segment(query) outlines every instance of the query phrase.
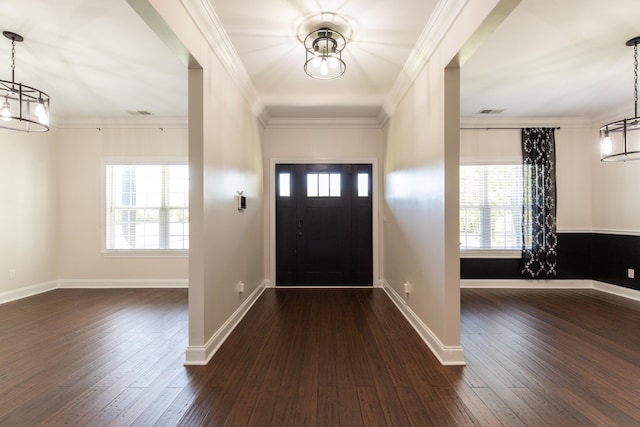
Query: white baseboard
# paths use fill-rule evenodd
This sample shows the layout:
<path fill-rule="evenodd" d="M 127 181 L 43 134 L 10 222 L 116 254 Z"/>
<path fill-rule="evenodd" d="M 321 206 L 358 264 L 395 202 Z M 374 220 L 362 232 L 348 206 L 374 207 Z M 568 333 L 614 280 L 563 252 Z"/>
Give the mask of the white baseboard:
<path fill-rule="evenodd" d="M 514 279 L 463 279 L 461 282 L 461 288 L 512 289 L 592 289 L 622 297 L 638 301 L 640 301 L 640 291 L 602 282 L 587 279 L 583 280 L 536 280 Z"/>
<path fill-rule="evenodd" d="M 57 288 L 69 289 L 71 288 L 93 289 L 115 288 L 113 289 L 126 288 L 188 288 L 188 279 L 59 279 L 57 282 Z"/>
<path fill-rule="evenodd" d="M 466 364 L 464 360 L 463 350 L 462 346 L 445 346 L 439 339 L 405 302 L 403 298 L 387 283 L 381 280 L 382 286 L 386 293 L 420 336 L 443 366 L 461 366 Z"/>
<path fill-rule="evenodd" d="M 269 281 L 265 280 L 258 286 L 236 310 L 231 316 L 214 334 L 204 346 L 188 346 L 186 350 L 185 365 L 206 365 L 235 328 L 264 291 L 269 285 Z"/>
<path fill-rule="evenodd" d="M 554 280 L 494 279 L 463 279 L 461 283 L 461 288 L 480 288 L 527 289 L 592 289 L 635 300 L 640 301 L 640 291 L 592 280 Z M 445 346 L 438 338 L 405 302 L 403 298 L 390 286 L 384 281 L 380 279 L 380 284 L 390 298 L 435 355 L 443 365 L 465 365 L 462 346 Z"/>
<path fill-rule="evenodd" d="M 0 293 L 0 304 L 2 304 L 13 301 L 32 296 L 53 290 L 57 288 L 57 281 L 52 281 L 34 285 L 13 290 L 7 291 Z"/>
<path fill-rule="evenodd" d="M 584 280 L 541 280 L 519 279 L 460 279 L 461 288 L 495 288 L 528 289 L 584 289 L 593 288 L 593 281 L 588 279 Z"/>
<path fill-rule="evenodd" d="M 622 287 L 593 280 L 593 288 L 600 291 L 612 294 L 634 300 L 640 301 L 640 291 Z"/>
<path fill-rule="evenodd" d="M 47 282 L 0 293 L 0 304 L 36 295 L 45 292 L 57 289 L 106 289 L 110 288 L 114 289 L 135 288 L 188 288 L 188 279 L 87 279 L 60 279 Z"/>

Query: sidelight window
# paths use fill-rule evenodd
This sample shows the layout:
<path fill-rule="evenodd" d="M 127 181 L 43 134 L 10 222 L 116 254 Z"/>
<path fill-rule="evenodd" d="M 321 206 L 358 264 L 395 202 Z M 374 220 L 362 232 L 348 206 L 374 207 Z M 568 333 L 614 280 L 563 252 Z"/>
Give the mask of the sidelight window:
<path fill-rule="evenodd" d="M 291 197 L 291 176 L 288 172 L 286 173 L 280 173 L 278 177 L 279 195 L 281 197 Z"/>
<path fill-rule="evenodd" d="M 358 197 L 369 197 L 369 174 L 367 173 L 358 173 L 357 178 L 358 176 Z"/>

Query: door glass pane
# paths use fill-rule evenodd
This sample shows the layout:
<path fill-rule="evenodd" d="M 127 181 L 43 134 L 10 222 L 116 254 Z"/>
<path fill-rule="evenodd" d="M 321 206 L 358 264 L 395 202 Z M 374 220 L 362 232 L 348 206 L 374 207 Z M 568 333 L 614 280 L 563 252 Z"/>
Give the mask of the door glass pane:
<path fill-rule="evenodd" d="M 282 197 L 290 197 L 290 174 L 288 173 L 280 173 L 279 176 L 279 196 Z"/>
<path fill-rule="evenodd" d="M 318 174 L 318 196 L 321 197 L 327 197 L 330 195 L 329 188 L 329 174 L 323 173 L 322 174 Z"/>
<path fill-rule="evenodd" d="M 312 173 L 314 174 L 307 174 L 307 196 L 310 197 L 318 197 L 318 174 Z"/>
<path fill-rule="evenodd" d="M 334 173 L 330 174 L 330 197 L 340 197 L 341 186 L 340 179 L 341 175 L 338 173 Z"/>
<path fill-rule="evenodd" d="M 369 195 L 369 174 L 367 173 L 358 173 L 358 197 L 368 197 Z"/>
<path fill-rule="evenodd" d="M 340 173 L 307 173 L 307 197 L 341 197 L 341 177 Z"/>

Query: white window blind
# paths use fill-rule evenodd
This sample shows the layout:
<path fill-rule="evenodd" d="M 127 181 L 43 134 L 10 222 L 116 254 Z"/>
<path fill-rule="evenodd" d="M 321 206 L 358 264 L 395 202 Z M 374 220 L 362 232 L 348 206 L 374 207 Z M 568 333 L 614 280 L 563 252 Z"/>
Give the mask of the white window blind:
<path fill-rule="evenodd" d="M 487 249 L 518 250 L 522 248 L 522 214 L 523 202 L 522 165 L 461 165 L 460 170 L 460 233 L 461 249 Z"/>
<path fill-rule="evenodd" d="M 183 164 L 106 164 L 106 231 L 105 245 L 107 250 L 183 250 L 189 248 L 189 220 L 188 199 L 189 179 L 188 166 Z"/>

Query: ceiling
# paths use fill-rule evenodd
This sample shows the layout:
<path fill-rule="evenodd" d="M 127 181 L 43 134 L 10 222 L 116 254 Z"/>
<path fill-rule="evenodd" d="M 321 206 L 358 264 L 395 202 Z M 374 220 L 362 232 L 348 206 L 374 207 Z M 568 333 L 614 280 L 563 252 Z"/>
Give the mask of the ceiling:
<path fill-rule="evenodd" d="M 444 4 L 434 0 L 209 0 L 270 117 L 302 118 L 339 116 L 375 117 L 387 98 L 433 14 Z M 625 41 L 640 34 L 640 11 L 635 0 L 524 0 L 461 68 L 461 114 L 463 121 L 570 120 L 591 124 L 633 113 L 633 49 L 625 46 Z M 51 96 L 53 125 L 116 123 L 143 121 L 171 122 L 187 120 L 187 75 L 185 67 L 124 0 L 3 0 L 0 4 L 0 29 L 20 33 L 26 40 L 16 45 L 16 81 L 44 90 Z M 343 77 L 328 81 L 315 80 L 303 74 L 304 52 L 300 39 L 320 21 L 339 25 L 349 40 L 343 56 L 348 68 Z M 10 80 L 10 40 L 2 38 L 0 45 L 0 79 Z M 328 10 L 338 15 L 320 15 Z M 478 114 L 483 110 L 492 110 L 490 114 Z"/>

